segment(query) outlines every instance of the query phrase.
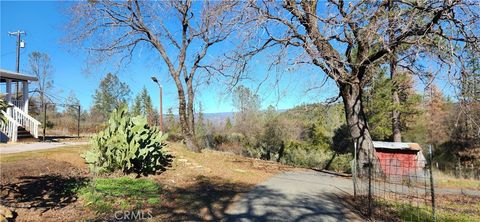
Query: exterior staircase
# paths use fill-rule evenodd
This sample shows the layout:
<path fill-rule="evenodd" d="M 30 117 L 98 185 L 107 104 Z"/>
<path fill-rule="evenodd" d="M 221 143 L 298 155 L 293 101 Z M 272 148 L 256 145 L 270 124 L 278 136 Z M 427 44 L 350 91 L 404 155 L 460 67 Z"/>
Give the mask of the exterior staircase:
<path fill-rule="evenodd" d="M 38 137 L 38 131 L 41 124 L 40 122 L 18 107 L 13 103 L 9 103 L 10 107 L 5 111 L 0 111 L 6 118 L 5 122 L 0 121 L 0 128 L 1 136 L 7 138 L 2 138 L 0 139 L 13 142 L 22 141 L 35 141 Z"/>
<path fill-rule="evenodd" d="M 33 142 L 38 141 L 38 138 L 35 138 L 30 131 L 26 130 L 24 127 L 20 126 L 19 126 L 17 130 L 17 142 Z"/>

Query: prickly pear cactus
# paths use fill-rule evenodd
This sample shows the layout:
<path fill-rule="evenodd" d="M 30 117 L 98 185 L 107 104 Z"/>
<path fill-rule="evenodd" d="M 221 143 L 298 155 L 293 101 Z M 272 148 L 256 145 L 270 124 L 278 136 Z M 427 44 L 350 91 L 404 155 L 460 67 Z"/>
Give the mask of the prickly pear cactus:
<path fill-rule="evenodd" d="M 112 172 L 120 170 L 124 173 L 135 173 L 144 175 L 158 172 L 164 170 L 167 163 L 167 159 L 162 151 L 167 135 L 162 133 L 155 127 L 149 127 L 146 118 L 142 116 L 130 117 L 126 108 L 121 108 L 113 112 L 109 119 L 107 128 L 95 135 L 92 140 L 92 149 L 86 152 L 83 156 L 93 172 L 104 173 Z"/>

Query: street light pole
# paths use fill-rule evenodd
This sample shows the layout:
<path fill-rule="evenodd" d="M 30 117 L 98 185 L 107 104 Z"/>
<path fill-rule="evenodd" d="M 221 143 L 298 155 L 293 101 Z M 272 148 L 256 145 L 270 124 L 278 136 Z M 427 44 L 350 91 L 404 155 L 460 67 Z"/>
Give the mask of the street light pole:
<path fill-rule="evenodd" d="M 162 98 L 163 88 L 161 84 L 159 83 L 158 79 L 154 76 L 151 77 L 151 78 L 159 87 L 159 103 L 160 101 L 159 108 L 159 123 L 160 129 L 163 133 L 164 132 L 163 123 L 163 112 L 162 108 L 163 104 Z"/>

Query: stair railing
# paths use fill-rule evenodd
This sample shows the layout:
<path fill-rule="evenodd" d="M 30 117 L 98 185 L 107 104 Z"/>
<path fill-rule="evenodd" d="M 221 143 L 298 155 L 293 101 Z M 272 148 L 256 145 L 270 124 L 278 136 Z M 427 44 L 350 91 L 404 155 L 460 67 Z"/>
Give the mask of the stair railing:
<path fill-rule="evenodd" d="M 9 137 L 12 142 L 16 142 L 17 140 L 17 134 L 19 124 L 3 110 L 0 110 L 1 113 L 5 116 L 6 120 L 6 122 L 0 121 L 0 131 L 4 133 L 7 137 Z"/>
<path fill-rule="evenodd" d="M 13 118 L 19 125 L 23 127 L 33 135 L 33 137 L 38 138 L 38 133 L 39 125 L 42 125 L 39 121 L 35 119 L 31 116 L 26 113 L 18 107 L 13 105 L 11 113 L 12 120 Z"/>

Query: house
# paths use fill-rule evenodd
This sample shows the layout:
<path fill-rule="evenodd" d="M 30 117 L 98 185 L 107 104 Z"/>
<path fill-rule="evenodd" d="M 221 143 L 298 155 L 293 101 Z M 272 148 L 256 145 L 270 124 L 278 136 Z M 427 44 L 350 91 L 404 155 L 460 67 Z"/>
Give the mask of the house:
<path fill-rule="evenodd" d="M 426 160 L 422 152 L 420 145 L 416 143 L 386 142 L 377 141 L 373 141 L 373 145 L 375 149 L 375 154 L 378 159 L 380 163 L 380 167 L 383 173 L 387 176 L 418 176 L 423 175 L 425 166 L 426 164 Z"/>
<path fill-rule="evenodd" d="M 6 111 L 0 110 L 6 118 L 6 122 L 0 121 L 0 142 L 16 142 L 18 139 L 31 137 L 38 138 L 38 133 L 40 122 L 28 114 L 29 90 L 29 83 L 39 80 L 35 77 L 10 71 L 0 69 L 0 82 L 1 86 L 0 97 L 2 100 L 6 101 L 9 106 Z M 11 89 L 18 83 L 20 89 L 19 92 L 15 92 Z"/>

